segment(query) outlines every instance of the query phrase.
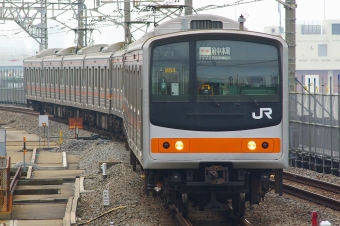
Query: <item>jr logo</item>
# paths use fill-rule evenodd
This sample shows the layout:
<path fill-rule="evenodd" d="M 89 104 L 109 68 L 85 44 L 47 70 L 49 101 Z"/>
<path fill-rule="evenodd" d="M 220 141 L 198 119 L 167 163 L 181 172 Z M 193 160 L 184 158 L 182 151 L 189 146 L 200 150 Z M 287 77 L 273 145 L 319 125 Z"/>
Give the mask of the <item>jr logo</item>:
<path fill-rule="evenodd" d="M 272 119 L 271 115 L 272 113 L 272 109 L 270 108 L 260 108 L 260 115 L 258 116 L 255 115 L 255 112 L 252 112 L 252 117 L 255 119 L 262 119 L 263 117 L 263 113 L 269 118 L 267 119 Z"/>

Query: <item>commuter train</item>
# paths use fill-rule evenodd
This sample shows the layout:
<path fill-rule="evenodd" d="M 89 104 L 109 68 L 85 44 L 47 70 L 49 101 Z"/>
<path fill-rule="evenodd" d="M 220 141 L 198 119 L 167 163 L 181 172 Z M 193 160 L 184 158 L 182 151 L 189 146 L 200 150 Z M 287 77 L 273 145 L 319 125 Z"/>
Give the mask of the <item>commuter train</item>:
<path fill-rule="evenodd" d="M 185 217 L 188 213 L 188 202 L 197 205 L 201 211 L 207 208 L 221 209 L 223 203 L 230 202 L 235 214 L 241 217 L 245 212 L 245 203 L 258 204 L 269 189 L 269 176 L 275 170 L 280 171 L 288 166 L 288 48 L 286 43 L 280 36 L 248 31 L 240 28 L 239 23 L 223 17 L 212 15 L 192 15 L 176 18 L 164 23 L 131 44 L 127 45 L 122 42 L 109 45 L 96 45 L 85 47 L 77 51 L 75 47 L 63 49 L 48 49 L 24 60 L 25 87 L 28 105 L 44 114 L 49 113 L 61 118 L 76 117 L 83 118 L 83 122 L 109 131 L 124 132 L 130 152 L 130 159 L 134 169 L 140 164 L 145 175 L 146 194 L 152 191 L 160 195 L 169 203 L 178 204 L 180 210 Z"/>

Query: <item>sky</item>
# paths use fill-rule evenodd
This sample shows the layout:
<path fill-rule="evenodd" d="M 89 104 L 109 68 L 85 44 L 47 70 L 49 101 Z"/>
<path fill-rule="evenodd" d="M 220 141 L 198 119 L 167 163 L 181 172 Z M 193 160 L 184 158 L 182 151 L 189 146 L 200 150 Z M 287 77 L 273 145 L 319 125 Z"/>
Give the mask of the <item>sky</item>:
<path fill-rule="evenodd" d="M 254 0 L 255 2 L 231 6 L 212 10 L 200 11 L 199 14 L 211 14 L 223 16 L 237 21 L 238 17 L 242 14 L 246 18 L 245 27 L 249 30 L 263 32 L 265 26 L 278 26 L 281 24 L 284 28 L 285 20 L 285 8 L 275 0 L 266 0 L 258 1 Z M 296 15 L 297 23 L 301 23 L 306 22 L 311 23 L 325 20 L 340 19 L 340 0 L 296 0 L 297 4 Z M 39 45 L 35 40 L 29 37 L 19 38 L 28 34 L 21 33 L 15 37 L 5 38 L 0 38 L 0 51 L 7 52 L 5 51 L 20 52 L 23 50 L 29 52 L 34 52 L 39 50 Z M 122 27 L 118 26 L 100 27 L 93 31 L 94 44 L 111 43 L 122 41 L 124 40 L 124 33 Z M 49 34 L 48 48 L 65 48 L 74 45 L 75 36 L 73 31 L 67 31 L 65 28 L 65 32 L 53 34 Z M 207 5 L 217 5 L 232 4 L 241 0 L 193 0 L 193 9 L 197 9 Z M 18 25 L 12 21 L 5 21 L 5 23 L 0 23 L 0 34 L 12 34 L 16 29 L 20 29 Z M 101 12 L 112 15 L 112 12 L 115 8 L 116 4 L 109 4 L 104 8 L 99 9 Z M 60 24 L 52 20 L 48 20 L 48 27 L 55 31 L 60 31 Z M 64 17 L 57 18 L 62 21 L 66 21 L 73 16 L 66 13 Z M 133 36 L 137 39 L 142 36 L 143 32 L 136 32 Z M 173 4 L 184 4 L 184 0 L 173 1 Z M 85 0 L 85 4 L 92 4 L 94 0 Z M 133 13 L 132 18 L 133 19 L 142 14 Z M 76 27 L 76 23 L 73 21 L 70 26 Z M 168 2 L 172 0 L 164 0 L 164 2 Z M 88 9 L 92 6 L 87 5 Z M 279 11 L 281 11 L 281 18 Z"/>

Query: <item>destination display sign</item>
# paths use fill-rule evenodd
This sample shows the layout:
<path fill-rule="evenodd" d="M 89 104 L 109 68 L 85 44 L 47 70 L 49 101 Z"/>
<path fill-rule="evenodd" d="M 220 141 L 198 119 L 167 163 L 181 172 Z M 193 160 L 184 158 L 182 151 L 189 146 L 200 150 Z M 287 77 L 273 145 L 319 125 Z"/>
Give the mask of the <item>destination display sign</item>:
<path fill-rule="evenodd" d="M 198 55 L 199 60 L 230 60 L 231 58 L 231 48 L 229 47 L 199 47 L 199 57 Z"/>

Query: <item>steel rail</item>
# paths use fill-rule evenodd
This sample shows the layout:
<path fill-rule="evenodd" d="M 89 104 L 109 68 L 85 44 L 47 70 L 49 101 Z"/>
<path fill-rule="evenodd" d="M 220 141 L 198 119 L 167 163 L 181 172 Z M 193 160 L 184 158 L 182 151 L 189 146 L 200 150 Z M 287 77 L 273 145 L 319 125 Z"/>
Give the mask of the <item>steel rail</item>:
<path fill-rule="evenodd" d="M 13 195 L 17 184 L 21 176 L 22 172 L 22 164 L 17 170 L 15 175 L 12 180 L 10 184 L 10 195 Z"/>
<path fill-rule="evenodd" d="M 284 172 L 283 175 L 283 179 L 284 179 L 296 182 L 310 186 L 325 190 L 339 194 L 340 194 L 340 186 L 335 184 L 330 183 L 309 178 L 294 174 L 286 172 Z"/>
<path fill-rule="evenodd" d="M 32 115 L 39 115 L 39 113 L 30 108 L 20 107 L 10 106 L 4 105 L 0 105 L 0 111 L 8 111 L 16 113 L 20 113 Z"/>
<path fill-rule="evenodd" d="M 252 224 L 246 219 L 242 217 L 238 219 L 239 225 L 242 226 L 252 226 Z"/>
<path fill-rule="evenodd" d="M 335 210 L 340 211 L 340 200 L 336 200 L 322 195 L 318 194 L 298 188 L 285 184 L 283 186 L 283 192 L 287 193 L 292 195 L 309 201 L 331 208 Z"/>

